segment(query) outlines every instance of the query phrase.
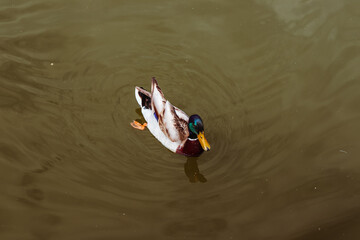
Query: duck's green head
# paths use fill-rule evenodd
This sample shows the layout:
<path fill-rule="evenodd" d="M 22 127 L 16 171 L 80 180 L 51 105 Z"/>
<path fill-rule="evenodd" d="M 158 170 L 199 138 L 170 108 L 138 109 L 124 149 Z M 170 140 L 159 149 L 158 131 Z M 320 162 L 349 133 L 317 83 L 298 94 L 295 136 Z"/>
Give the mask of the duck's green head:
<path fill-rule="evenodd" d="M 190 133 L 189 138 L 194 139 L 198 139 L 204 151 L 208 151 L 210 150 L 210 146 L 204 135 L 204 125 L 200 116 L 195 114 L 190 116 L 188 125 L 189 131 Z"/>

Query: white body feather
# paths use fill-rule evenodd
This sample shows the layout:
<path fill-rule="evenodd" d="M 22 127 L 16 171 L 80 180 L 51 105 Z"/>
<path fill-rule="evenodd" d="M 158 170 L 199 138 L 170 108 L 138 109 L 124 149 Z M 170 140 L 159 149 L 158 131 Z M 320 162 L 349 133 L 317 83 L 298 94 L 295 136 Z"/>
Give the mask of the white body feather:
<path fill-rule="evenodd" d="M 162 93 L 158 91 L 156 87 L 152 86 L 151 101 L 152 109 L 149 109 L 142 105 L 142 100 L 138 93 L 139 91 L 137 86 L 135 89 L 135 96 L 137 101 L 141 108 L 142 113 L 147 123 L 147 127 L 156 139 L 158 139 L 166 148 L 175 153 L 179 146 L 183 144 L 184 140 L 179 136 L 179 133 L 174 124 L 175 119 L 173 118 L 179 117 L 187 122 L 189 117 L 181 110 L 171 105 L 171 103 L 165 99 Z M 161 115 L 162 119 L 161 123 L 156 119 L 155 114 L 155 109 Z M 166 131 L 167 135 L 162 131 Z M 160 128 L 160 124 L 161 125 L 163 129 Z"/>

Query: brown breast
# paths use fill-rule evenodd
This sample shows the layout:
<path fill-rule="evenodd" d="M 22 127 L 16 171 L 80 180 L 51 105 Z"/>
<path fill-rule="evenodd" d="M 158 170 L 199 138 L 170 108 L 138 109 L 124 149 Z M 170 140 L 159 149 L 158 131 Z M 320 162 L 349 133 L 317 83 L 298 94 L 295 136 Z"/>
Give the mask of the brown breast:
<path fill-rule="evenodd" d="M 179 146 L 179 147 L 176 152 L 176 153 L 184 155 L 190 157 L 196 157 L 202 154 L 203 153 L 203 149 L 201 146 L 200 142 L 197 140 L 190 140 L 188 139 L 184 144 L 183 146 Z"/>

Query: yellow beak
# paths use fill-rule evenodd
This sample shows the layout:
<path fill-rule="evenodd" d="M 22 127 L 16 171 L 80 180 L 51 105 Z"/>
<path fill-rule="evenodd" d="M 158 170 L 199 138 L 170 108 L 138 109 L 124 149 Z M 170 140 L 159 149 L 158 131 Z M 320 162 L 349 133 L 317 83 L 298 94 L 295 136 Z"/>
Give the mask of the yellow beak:
<path fill-rule="evenodd" d="M 204 132 L 200 132 L 197 136 L 199 141 L 201 145 L 204 150 L 204 151 L 208 151 L 210 150 L 210 146 L 204 135 Z"/>

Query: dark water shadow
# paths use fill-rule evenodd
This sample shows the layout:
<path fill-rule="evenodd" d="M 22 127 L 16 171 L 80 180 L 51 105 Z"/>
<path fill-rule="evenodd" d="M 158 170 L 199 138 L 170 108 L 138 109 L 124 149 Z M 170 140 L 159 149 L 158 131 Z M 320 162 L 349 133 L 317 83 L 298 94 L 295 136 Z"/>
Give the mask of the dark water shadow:
<path fill-rule="evenodd" d="M 203 183 L 207 182 L 207 180 L 204 176 L 204 175 L 200 173 L 200 171 L 198 167 L 198 163 L 197 162 L 198 158 L 187 157 L 187 161 L 184 165 L 184 171 L 186 175 L 191 183 L 201 182 Z"/>
<path fill-rule="evenodd" d="M 36 185 L 38 185 L 36 179 L 40 177 L 44 174 L 51 170 L 53 168 L 54 168 L 63 161 L 63 157 L 58 155 L 56 155 L 42 163 L 40 168 L 35 169 L 31 171 L 28 171 L 24 173 L 21 179 L 20 184 L 24 189 L 25 193 L 25 197 L 22 197 L 18 198 L 18 201 L 21 202 L 26 205 L 34 207 L 40 207 L 39 203 L 43 200 L 45 199 L 45 195 L 46 195 L 43 190 L 39 187 Z"/>

